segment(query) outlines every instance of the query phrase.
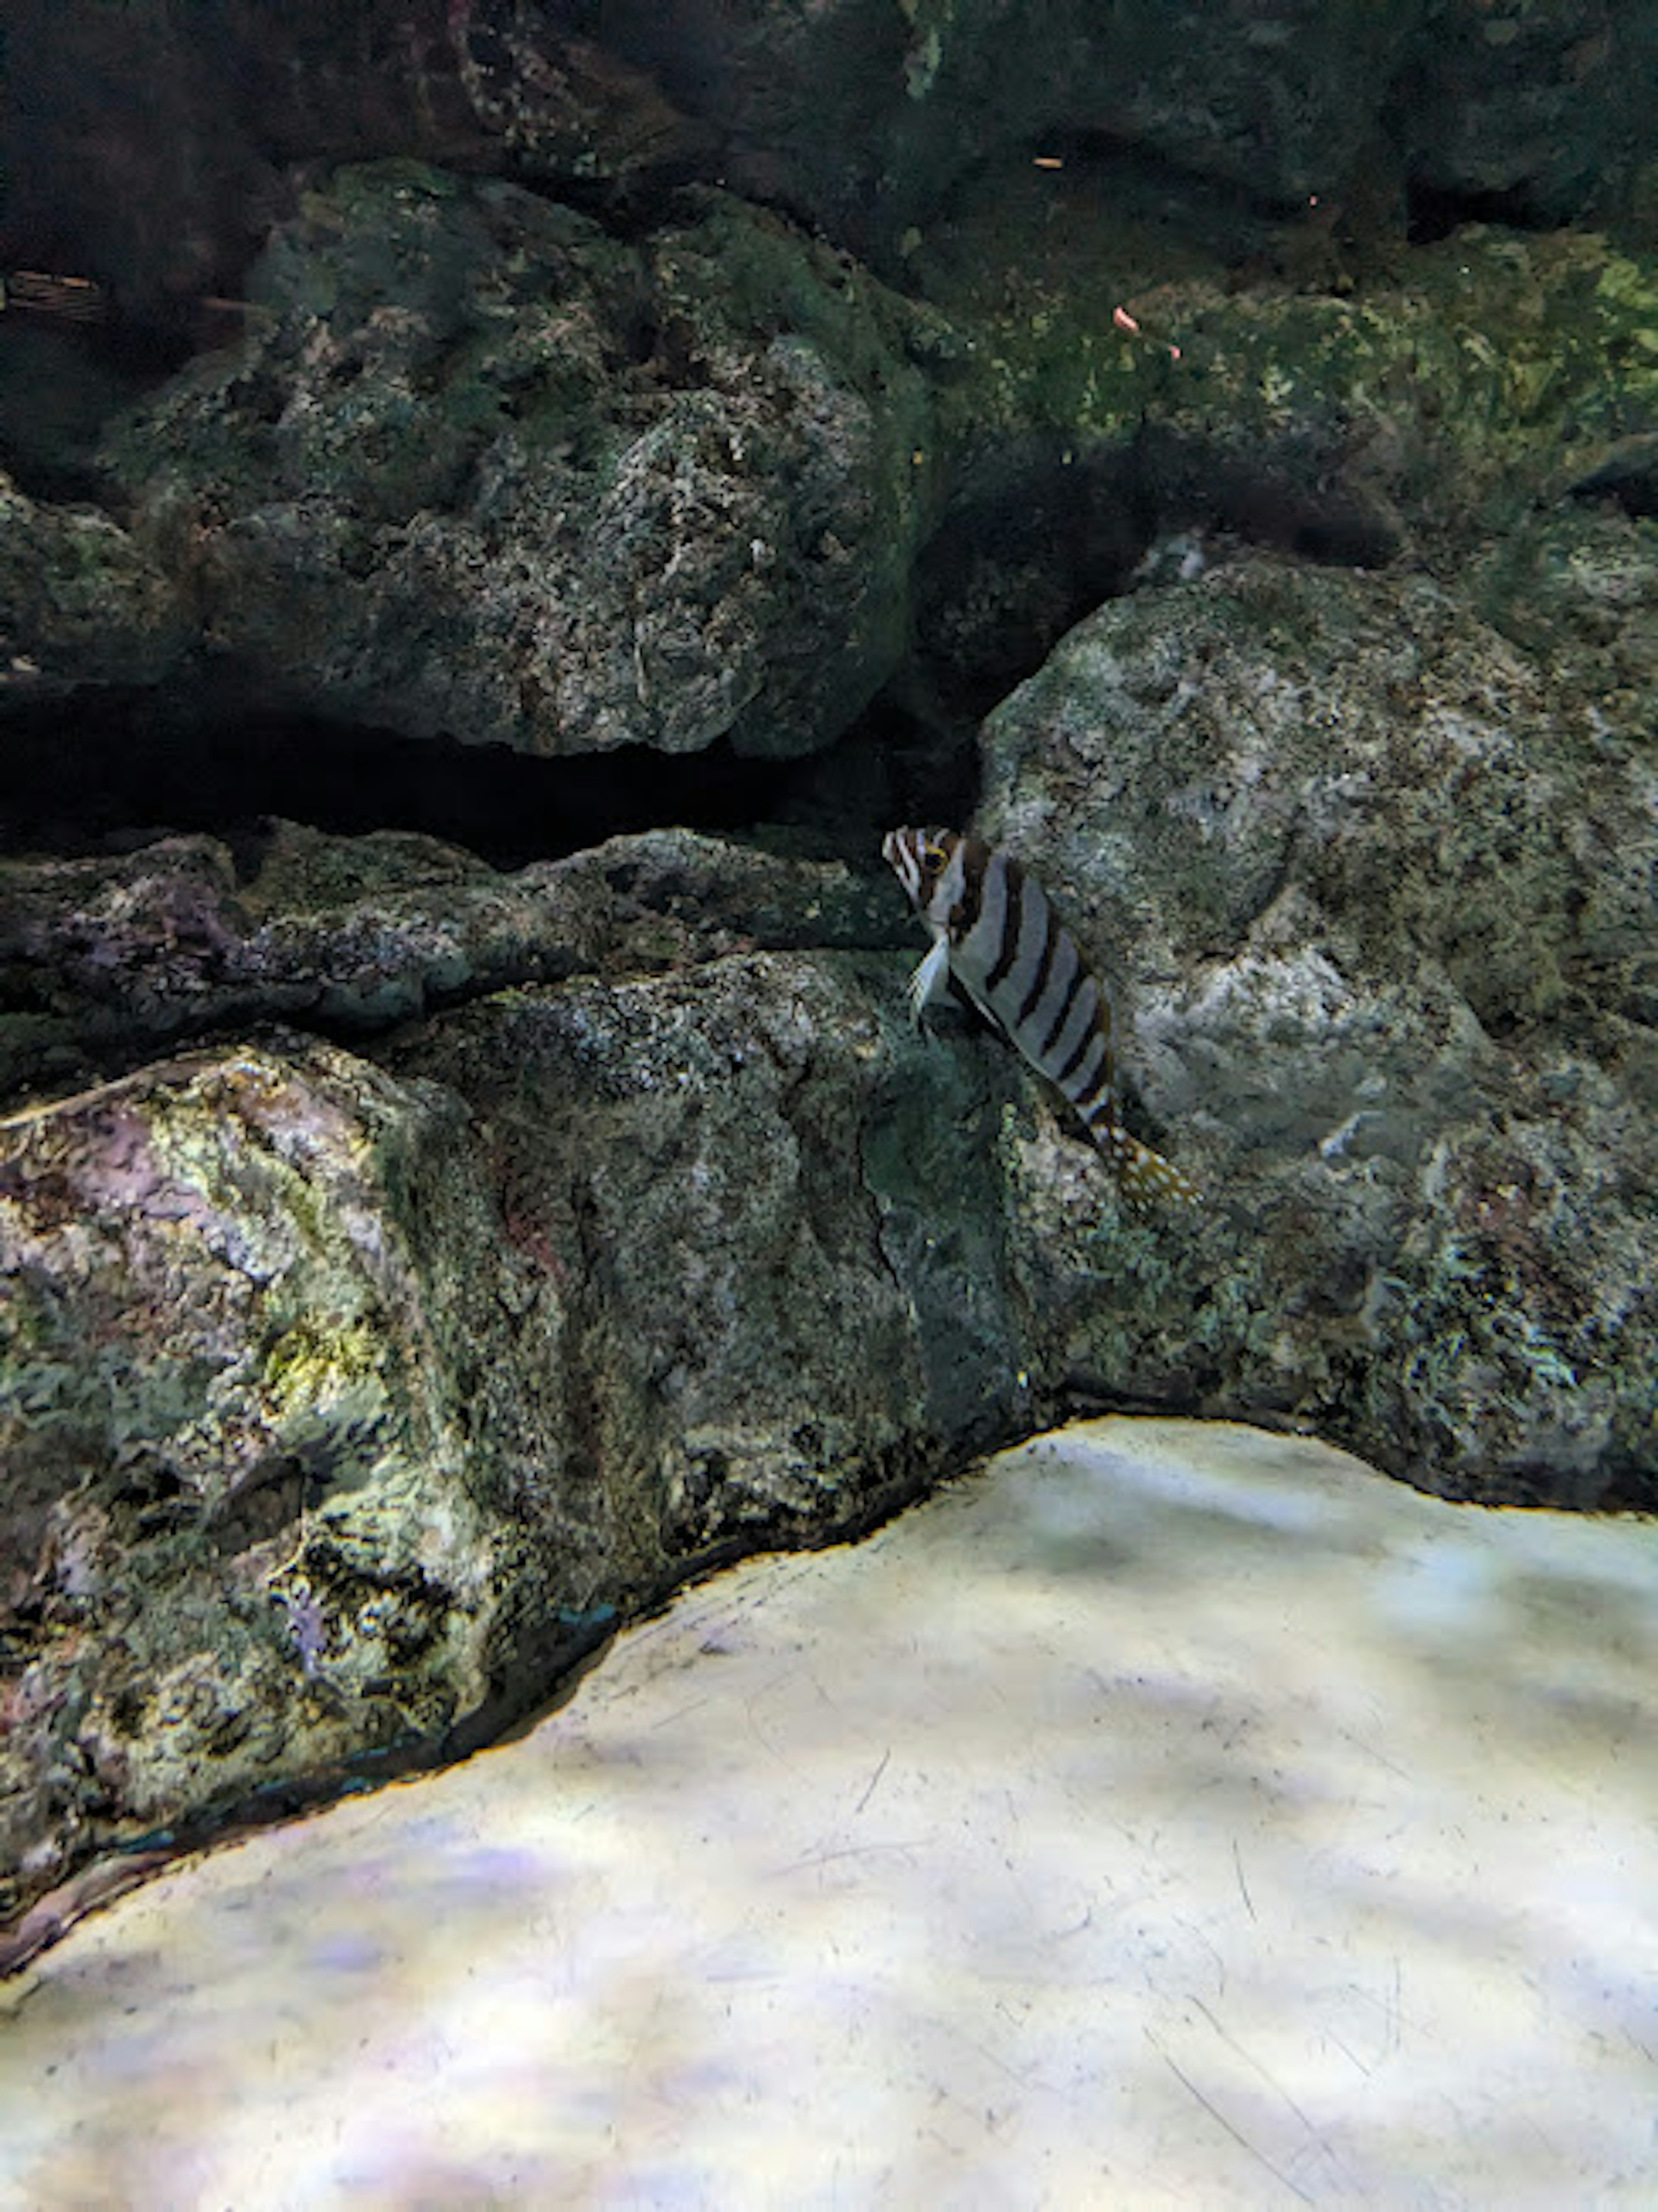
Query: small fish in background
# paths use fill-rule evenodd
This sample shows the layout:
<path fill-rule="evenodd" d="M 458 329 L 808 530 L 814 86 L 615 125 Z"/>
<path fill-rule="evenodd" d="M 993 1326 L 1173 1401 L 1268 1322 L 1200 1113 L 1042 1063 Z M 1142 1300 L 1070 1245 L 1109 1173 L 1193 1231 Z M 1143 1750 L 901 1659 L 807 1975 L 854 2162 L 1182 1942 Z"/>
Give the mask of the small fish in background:
<path fill-rule="evenodd" d="M 1111 1041 L 1109 1003 L 1039 884 L 1011 856 L 975 840 L 944 829 L 902 827 L 887 834 L 882 849 L 934 940 L 910 981 L 914 1016 L 955 983 L 1069 1101 L 1114 1171 L 1126 1200 L 1142 1209 L 1160 1201 L 1187 1205 L 1197 1202 L 1197 1189 L 1179 1170 L 1128 1133 L 1120 1120 Z"/>
<path fill-rule="evenodd" d="M 294 1593 L 279 1588 L 270 1590 L 271 1598 L 283 1608 L 288 1629 L 305 1679 L 311 1681 L 318 1678 L 327 1640 L 326 1623 L 317 1599 L 307 1585 L 301 1583 Z"/>
<path fill-rule="evenodd" d="M 0 274 L 0 311 L 13 310 L 82 323 L 103 322 L 108 313 L 108 296 L 104 288 L 90 278 L 32 270 L 19 270 Z"/>

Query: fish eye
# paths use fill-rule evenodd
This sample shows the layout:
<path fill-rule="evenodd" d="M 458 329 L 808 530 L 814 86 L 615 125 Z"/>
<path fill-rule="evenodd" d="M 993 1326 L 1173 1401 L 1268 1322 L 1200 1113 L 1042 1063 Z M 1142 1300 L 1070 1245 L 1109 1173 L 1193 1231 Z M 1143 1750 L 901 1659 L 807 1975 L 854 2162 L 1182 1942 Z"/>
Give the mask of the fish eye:
<path fill-rule="evenodd" d="M 942 871 L 946 863 L 946 855 L 942 847 L 933 841 L 926 841 L 922 843 L 920 853 L 921 864 L 926 872 L 933 875 Z"/>

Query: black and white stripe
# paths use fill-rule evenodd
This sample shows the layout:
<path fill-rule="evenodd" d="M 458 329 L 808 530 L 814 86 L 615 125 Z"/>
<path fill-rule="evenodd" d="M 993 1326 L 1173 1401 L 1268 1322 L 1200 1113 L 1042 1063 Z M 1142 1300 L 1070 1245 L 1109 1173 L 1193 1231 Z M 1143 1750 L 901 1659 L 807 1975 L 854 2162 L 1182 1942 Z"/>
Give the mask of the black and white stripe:
<path fill-rule="evenodd" d="M 1065 1095 L 1115 1171 L 1126 1194 L 1139 1203 L 1159 1198 L 1190 1202 L 1197 1194 L 1185 1176 L 1125 1130 L 1118 1111 L 1109 1004 L 1039 884 L 1010 855 L 946 830 L 904 828 L 890 832 L 882 848 L 934 939 L 910 987 L 916 1011 L 941 994 L 951 975 L 1029 1061 Z"/>

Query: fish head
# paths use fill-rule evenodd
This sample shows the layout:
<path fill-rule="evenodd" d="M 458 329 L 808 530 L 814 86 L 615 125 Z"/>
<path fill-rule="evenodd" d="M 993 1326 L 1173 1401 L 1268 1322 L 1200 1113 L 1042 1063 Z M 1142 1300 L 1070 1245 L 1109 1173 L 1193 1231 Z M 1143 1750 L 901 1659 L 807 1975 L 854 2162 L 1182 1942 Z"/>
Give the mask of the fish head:
<path fill-rule="evenodd" d="M 906 827 L 890 831 L 883 841 L 883 856 L 892 867 L 918 913 L 927 915 L 935 892 L 961 840 L 957 833 L 939 827 Z"/>

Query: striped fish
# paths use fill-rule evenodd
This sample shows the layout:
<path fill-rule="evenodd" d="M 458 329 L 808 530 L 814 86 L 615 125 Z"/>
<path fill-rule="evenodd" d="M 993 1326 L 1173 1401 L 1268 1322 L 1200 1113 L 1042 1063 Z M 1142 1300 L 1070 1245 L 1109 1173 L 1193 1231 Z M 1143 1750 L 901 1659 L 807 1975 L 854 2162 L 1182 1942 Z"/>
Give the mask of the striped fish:
<path fill-rule="evenodd" d="M 900 828 L 885 836 L 882 849 L 934 940 L 909 984 L 914 1014 L 957 984 L 1071 1103 L 1114 1171 L 1125 1198 L 1136 1207 L 1163 1201 L 1195 1203 L 1197 1190 L 1175 1168 L 1127 1133 L 1119 1116 L 1108 1000 L 1040 885 L 1011 856 L 944 829 Z"/>
<path fill-rule="evenodd" d="M 61 276 L 31 270 L 20 270 L 0 276 L 0 309 L 21 309 L 74 321 L 94 322 L 105 319 L 108 299 L 102 287 L 89 278 L 76 276 Z"/>

